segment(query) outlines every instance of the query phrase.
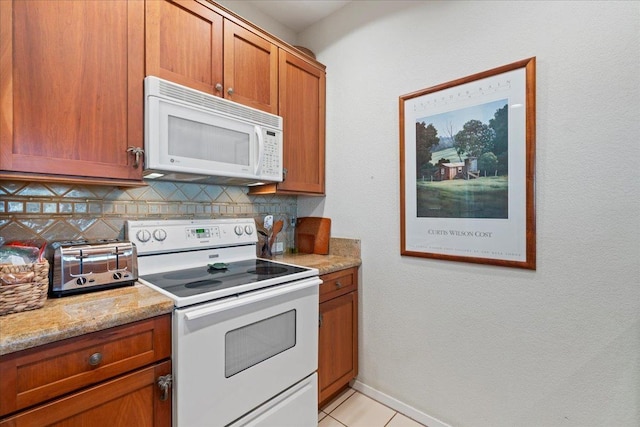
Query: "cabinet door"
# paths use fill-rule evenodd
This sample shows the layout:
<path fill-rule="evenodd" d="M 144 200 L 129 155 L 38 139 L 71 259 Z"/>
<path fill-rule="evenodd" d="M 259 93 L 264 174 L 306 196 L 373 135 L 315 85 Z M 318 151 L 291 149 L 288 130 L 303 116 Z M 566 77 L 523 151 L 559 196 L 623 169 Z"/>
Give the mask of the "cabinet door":
<path fill-rule="evenodd" d="M 138 1 L 118 2 L 62 0 L 15 0 L 0 2 L 0 153 L 0 171 L 20 172 L 142 181 L 142 167 L 134 165 L 134 156 L 127 152 L 128 146 L 141 147 L 143 142 L 144 10 L 144 4 Z"/>
<path fill-rule="evenodd" d="M 34 408 L 0 421 L 0 427 L 27 426 L 33 427 L 44 426 L 57 426 L 72 427 L 76 426 L 143 427 L 171 426 L 171 397 L 170 392 L 163 401 L 162 392 L 157 384 L 158 377 L 171 373 L 171 363 L 169 361 L 143 369 L 49 403 Z"/>
<path fill-rule="evenodd" d="M 254 33 L 228 20 L 224 20 L 224 97 L 239 103 L 274 114 L 278 113 L 278 47 Z"/>
<path fill-rule="evenodd" d="M 11 413 L 98 383 L 122 374 L 170 357 L 171 351 L 170 331 L 171 327 L 171 315 L 163 315 L 132 323 L 5 355 L 0 358 L 0 377 L 3 381 L 0 397 L 0 415 Z"/>
<path fill-rule="evenodd" d="M 277 185 L 278 191 L 315 194 L 324 194 L 325 188 L 325 74 L 326 72 L 281 49 L 280 53 L 279 80 L 280 99 L 279 104 L 279 113 L 283 118 L 284 123 L 283 164 L 287 171 L 283 182 Z"/>
<path fill-rule="evenodd" d="M 223 92 L 216 90 L 216 85 L 222 88 L 223 56 L 222 52 L 223 32 L 223 17 L 195 0 L 147 0 L 145 13 L 146 51 L 146 74 L 165 79 L 201 91 L 221 96 Z"/>
<path fill-rule="evenodd" d="M 357 364 L 358 357 L 357 344 L 357 292 L 351 292 L 320 304 L 319 309 L 320 314 L 319 331 L 319 363 L 318 367 L 319 395 L 319 405 L 323 404 L 338 391 L 347 385 L 349 381 L 357 376 L 358 369 Z"/>

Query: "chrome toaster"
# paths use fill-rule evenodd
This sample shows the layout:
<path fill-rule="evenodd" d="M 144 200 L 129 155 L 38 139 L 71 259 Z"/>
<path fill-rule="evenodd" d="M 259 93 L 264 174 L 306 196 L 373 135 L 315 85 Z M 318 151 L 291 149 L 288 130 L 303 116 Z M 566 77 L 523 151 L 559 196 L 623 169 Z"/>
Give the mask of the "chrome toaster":
<path fill-rule="evenodd" d="M 137 253 L 135 245 L 129 241 L 111 240 L 99 240 L 93 241 L 78 240 L 74 241 L 53 242 L 47 246 L 47 257 L 50 263 L 50 281 L 49 296 L 58 297 L 101 290 L 124 286 L 133 285 L 138 278 Z"/>

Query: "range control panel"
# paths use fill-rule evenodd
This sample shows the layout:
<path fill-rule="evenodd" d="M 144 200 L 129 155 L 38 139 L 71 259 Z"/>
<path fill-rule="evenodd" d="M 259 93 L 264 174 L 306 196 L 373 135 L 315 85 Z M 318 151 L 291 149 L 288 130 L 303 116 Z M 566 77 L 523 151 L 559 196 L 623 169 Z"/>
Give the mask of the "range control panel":
<path fill-rule="evenodd" d="M 236 218 L 230 219 L 178 220 L 155 220 L 127 221 L 125 230 L 127 238 L 136 245 L 138 254 L 144 254 L 186 250 L 254 244 L 258 241 L 255 222 L 252 218 Z"/>

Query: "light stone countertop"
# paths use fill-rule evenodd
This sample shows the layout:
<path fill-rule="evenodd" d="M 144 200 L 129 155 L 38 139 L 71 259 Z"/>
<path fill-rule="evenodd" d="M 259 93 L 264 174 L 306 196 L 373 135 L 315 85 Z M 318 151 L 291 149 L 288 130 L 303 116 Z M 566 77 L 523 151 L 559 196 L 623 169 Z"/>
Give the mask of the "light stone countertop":
<path fill-rule="evenodd" d="M 288 254 L 284 255 L 276 256 L 272 260 L 312 268 L 317 268 L 320 275 L 326 274 L 353 267 L 357 267 L 361 265 L 361 258 L 347 257 L 335 255 L 299 254 Z"/>
<path fill-rule="evenodd" d="M 174 302 L 169 298 L 137 282 L 136 285 L 73 296 L 47 299 L 43 308 L 0 316 L 0 356 L 33 347 L 145 319 L 173 312 Z M 318 269 L 320 275 L 361 265 L 360 252 L 360 241 L 356 239 L 330 238 L 330 255 L 304 254 L 288 254 L 275 256 L 273 260 Z"/>
<path fill-rule="evenodd" d="M 273 258 L 274 261 L 279 261 L 311 268 L 318 268 L 320 276 L 322 275 L 353 267 L 359 267 L 361 264 L 361 241 L 357 239 L 340 238 L 330 237 L 329 255 L 307 254 L 299 253 L 278 255 Z"/>
<path fill-rule="evenodd" d="M 47 299 L 44 306 L 38 309 L 0 316 L 0 356 L 17 351 L 133 322 L 172 312 L 174 304 L 171 299 L 141 284 L 67 297 Z"/>

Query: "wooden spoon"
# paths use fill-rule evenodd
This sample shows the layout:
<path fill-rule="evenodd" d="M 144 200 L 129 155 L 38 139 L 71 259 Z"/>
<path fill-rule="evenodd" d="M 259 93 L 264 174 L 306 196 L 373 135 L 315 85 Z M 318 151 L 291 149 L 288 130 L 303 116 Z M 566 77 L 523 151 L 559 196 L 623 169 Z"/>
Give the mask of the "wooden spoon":
<path fill-rule="evenodd" d="M 269 241 L 269 248 L 271 248 L 275 242 L 276 240 L 277 235 L 282 229 L 284 224 L 283 220 L 279 220 L 274 223 L 272 232 L 271 237 Z"/>

